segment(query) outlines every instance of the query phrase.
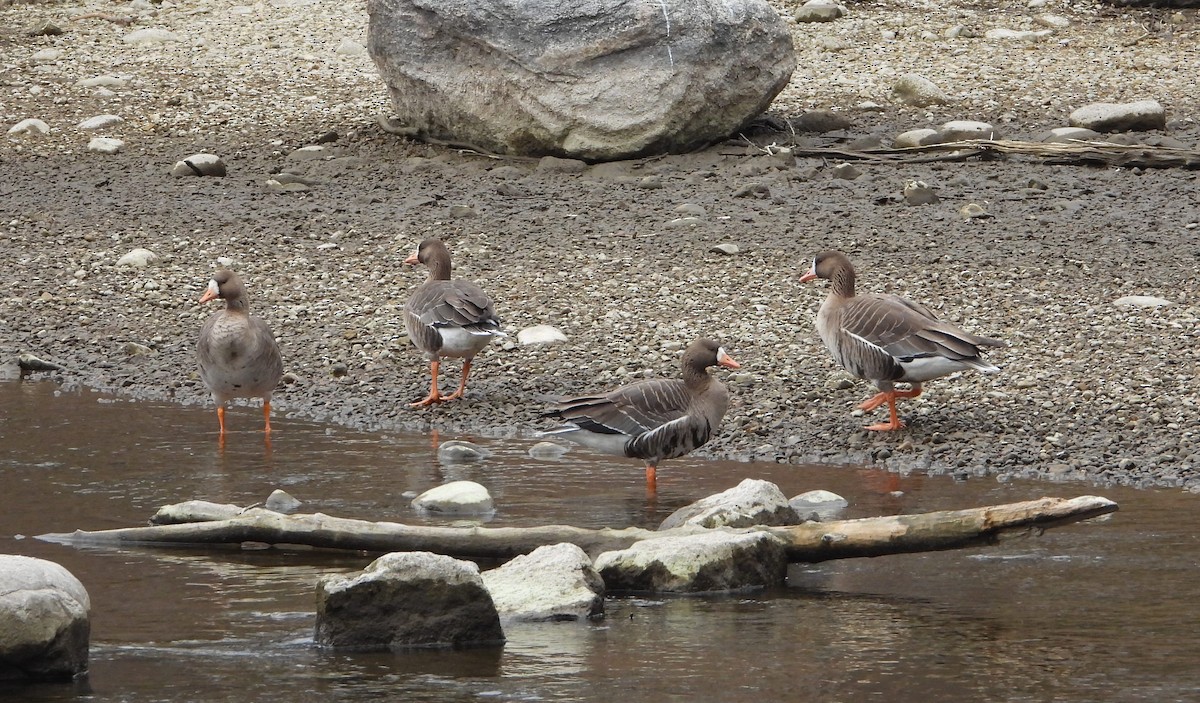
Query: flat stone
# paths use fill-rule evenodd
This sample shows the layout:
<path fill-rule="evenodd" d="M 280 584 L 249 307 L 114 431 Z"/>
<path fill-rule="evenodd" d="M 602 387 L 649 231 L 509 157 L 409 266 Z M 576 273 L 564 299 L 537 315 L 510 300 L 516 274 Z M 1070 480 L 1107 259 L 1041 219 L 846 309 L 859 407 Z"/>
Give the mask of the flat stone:
<path fill-rule="evenodd" d="M 941 142 L 942 137 L 939 131 L 931 128 L 920 128 L 902 132 L 893 139 L 893 146 L 896 148 L 909 148 L 936 144 Z"/>
<path fill-rule="evenodd" d="M 692 535 L 643 540 L 626 549 L 601 553 L 594 562 L 609 591 L 694 593 L 748 590 L 781 585 L 785 579 L 787 567 L 786 553 L 782 542 L 766 532 L 730 533 L 719 531 L 707 531 Z"/>
<path fill-rule="evenodd" d="M 146 28 L 133 31 L 123 37 L 125 43 L 136 45 L 149 45 L 176 42 L 182 41 L 182 37 L 179 35 L 164 29 L 158 28 Z"/>
<path fill-rule="evenodd" d="M 1114 305 L 1146 308 L 1147 307 L 1158 307 L 1172 305 L 1174 302 L 1160 297 L 1139 295 L 1121 297 L 1114 301 Z"/>
<path fill-rule="evenodd" d="M 110 155 L 118 153 L 125 145 L 124 141 L 119 139 L 106 137 L 96 137 L 88 141 L 87 149 L 92 152 Z"/>
<path fill-rule="evenodd" d="M 139 268 L 145 268 L 150 264 L 159 261 L 159 256 L 150 250 L 138 247 L 131 250 L 119 258 L 116 263 L 117 267 L 128 266 Z"/>
<path fill-rule="evenodd" d="M 99 129 L 124 122 L 123 118 L 117 115 L 109 114 L 102 114 L 86 119 L 78 124 L 77 128 L 84 130 L 94 130 Z"/>
<path fill-rule="evenodd" d="M 517 340 L 522 346 L 537 345 L 550 345 L 562 343 L 568 341 L 567 336 L 557 328 L 552 325 L 536 325 L 524 328 L 517 332 Z"/>
<path fill-rule="evenodd" d="M 44 135 L 49 133 L 50 129 L 49 125 L 42 120 L 35 118 L 28 118 L 18 122 L 7 130 L 7 135 Z"/>
<path fill-rule="evenodd" d="M 944 123 L 938 130 L 943 142 L 948 142 L 969 139 L 998 139 L 995 127 L 989 123 L 969 120 L 956 120 Z"/>
<path fill-rule="evenodd" d="M 1082 127 L 1099 132 L 1145 131 L 1165 128 L 1166 122 L 1165 110 L 1157 100 L 1143 100 L 1127 103 L 1095 103 L 1077 109 L 1069 115 L 1070 126 Z"/>
<path fill-rule="evenodd" d="M 1046 143 L 1069 143 L 1073 141 L 1089 141 L 1101 139 L 1101 134 L 1093 130 L 1082 127 L 1058 127 L 1050 130 L 1038 136 L 1035 140 Z"/>
<path fill-rule="evenodd" d="M 570 451 L 570 447 L 558 443 L 547 441 L 541 441 L 536 443 L 527 451 L 531 457 L 540 459 L 559 458 Z"/>
<path fill-rule="evenodd" d="M 1053 31 L 1049 29 L 1037 30 L 1013 30 L 1005 28 L 993 28 L 985 32 L 984 37 L 991 40 L 1013 41 L 1036 42 L 1041 41 L 1053 34 Z"/>
<path fill-rule="evenodd" d="M 793 19 L 797 22 L 804 23 L 829 22 L 840 18 L 846 14 L 846 8 L 830 0 L 808 0 L 793 13 Z"/>
<path fill-rule="evenodd" d="M 222 177 L 227 175 L 226 165 L 218 155 L 199 153 L 188 157 L 176 163 L 171 170 L 171 175 L 176 177 L 195 176 L 205 176 Z"/>

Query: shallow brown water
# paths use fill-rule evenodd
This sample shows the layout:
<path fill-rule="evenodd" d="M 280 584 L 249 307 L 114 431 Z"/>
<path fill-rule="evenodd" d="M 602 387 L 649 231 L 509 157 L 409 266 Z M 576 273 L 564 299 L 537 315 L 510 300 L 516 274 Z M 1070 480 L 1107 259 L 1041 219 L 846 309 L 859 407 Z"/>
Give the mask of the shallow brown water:
<path fill-rule="evenodd" d="M 86 684 L 0 688 L 0 698 L 45 701 L 609 701 L 1088 701 L 1200 701 L 1200 516 L 1197 496 L 1176 492 L 897 476 L 857 467 L 811 467 L 677 460 L 660 468 L 658 502 L 647 503 L 639 465 L 573 451 L 560 461 L 531 460 L 525 452 L 532 442 L 443 435 L 438 439 L 471 439 L 495 451 L 484 463 L 441 465 L 430 437 L 361 434 L 280 417 L 269 451 L 258 432 L 255 410 L 236 408 L 229 416 L 235 432 L 220 452 L 212 410 L 132 402 L 43 383 L 0 383 L 0 552 L 49 558 L 69 568 L 86 585 L 93 602 L 91 671 Z M 28 538 L 37 534 L 141 525 L 160 505 L 195 498 L 251 505 L 281 487 L 305 502 L 304 511 L 422 523 L 403 494 L 464 477 L 488 485 L 499 508 L 492 525 L 566 523 L 584 526 L 653 525 L 681 505 L 734 485 L 745 476 L 772 480 L 789 495 L 824 487 L 850 499 L 845 517 L 967 507 L 1051 495 L 1103 494 L 1123 508 L 1112 517 L 982 549 L 794 566 L 786 590 L 731 597 L 609 598 L 607 618 L 595 624 L 563 623 L 509 627 L 503 650 L 350 655 L 321 652 L 311 645 L 315 580 L 323 573 L 360 569 L 371 558 L 310 552 L 76 549 Z"/>

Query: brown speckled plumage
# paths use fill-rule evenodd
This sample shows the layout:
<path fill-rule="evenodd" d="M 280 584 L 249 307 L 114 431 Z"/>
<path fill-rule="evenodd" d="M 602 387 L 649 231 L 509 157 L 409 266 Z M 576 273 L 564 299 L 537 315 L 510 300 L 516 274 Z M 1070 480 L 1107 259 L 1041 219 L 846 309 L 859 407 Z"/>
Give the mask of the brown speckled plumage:
<path fill-rule="evenodd" d="M 705 443 L 715 434 L 726 411 L 729 397 L 725 386 L 706 371 L 714 364 L 736 369 L 740 367 L 715 341 L 701 338 L 692 343 L 683 354 L 681 379 L 650 379 L 629 384 L 605 393 L 568 398 L 559 401 L 544 415 L 564 421 L 564 425 L 544 433 L 549 436 L 559 436 L 602 452 L 641 459 L 647 463 L 647 482 L 653 490 L 657 465 L 660 461 L 684 456 Z"/>
<path fill-rule="evenodd" d="M 429 270 L 428 279 L 413 291 L 403 309 L 404 324 L 412 342 L 430 361 L 433 378 L 430 395 L 412 405 L 421 406 L 462 397 L 474 357 L 497 336 L 503 336 L 492 300 L 477 284 L 466 280 L 451 278 L 452 263 L 449 251 L 439 239 L 426 239 L 420 243 L 417 250 L 405 260 L 406 264 L 424 264 Z M 463 370 L 458 390 L 448 396 L 441 396 L 437 384 L 440 360 L 445 357 L 463 358 Z"/>
<path fill-rule="evenodd" d="M 873 425 L 868 429 L 891 430 L 902 428 L 895 409 L 895 398 L 919 396 L 923 382 L 969 368 L 992 373 L 1000 369 L 983 360 L 981 347 L 1005 346 L 1003 341 L 967 333 L 952 324 L 941 321 L 926 307 L 894 295 L 884 294 L 855 295 L 856 274 L 845 254 L 829 250 L 816 256 L 810 269 L 800 280 L 828 279 L 831 283 L 829 294 L 819 309 L 816 324 L 818 334 L 836 361 L 854 375 L 875 384 L 881 393 L 862 404 L 863 409 L 871 410 L 887 402 L 891 416 L 890 422 Z M 895 391 L 895 382 L 911 383 L 911 390 Z"/>

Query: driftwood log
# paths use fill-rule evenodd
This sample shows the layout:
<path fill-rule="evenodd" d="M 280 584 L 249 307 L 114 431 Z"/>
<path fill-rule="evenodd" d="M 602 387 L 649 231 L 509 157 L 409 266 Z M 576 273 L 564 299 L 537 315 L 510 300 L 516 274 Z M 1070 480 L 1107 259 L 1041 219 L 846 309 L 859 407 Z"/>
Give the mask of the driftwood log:
<path fill-rule="evenodd" d="M 1014 140 L 975 139 L 904 148 L 884 148 L 857 150 L 820 147 L 806 147 L 796 144 L 788 144 L 786 140 L 776 142 L 775 147 L 786 146 L 798 157 L 833 158 L 849 161 L 884 163 L 916 163 L 998 159 L 1009 155 L 1030 157 L 1050 164 L 1085 165 L 1133 168 L 1171 168 L 1200 169 L 1200 150 L 1163 146 L 1114 144 L 1106 142 L 1077 140 L 1065 143 L 1054 143 Z"/>
<path fill-rule="evenodd" d="M 462 558 L 505 559 L 529 552 L 541 546 L 573 542 L 594 557 L 602 552 L 626 548 L 639 541 L 704 531 L 697 526 L 658 531 L 631 527 L 622 529 L 589 529 L 559 525 L 528 527 L 453 527 L 419 526 L 332 517 L 321 514 L 287 515 L 254 507 L 233 518 L 151 526 L 40 535 L 41 540 L 75 546 L 153 546 L 240 545 L 246 542 L 375 552 L 426 551 Z M 766 530 L 785 542 L 789 561 L 813 563 L 837 559 L 975 547 L 993 544 L 1006 534 L 1041 530 L 1116 512 L 1118 504 L 1100 496 L 1082 496 L 1073 498 L 1047 498 L 970 509 L 800 524 L 795 526 L 746 528 L 738 531 Z"/>

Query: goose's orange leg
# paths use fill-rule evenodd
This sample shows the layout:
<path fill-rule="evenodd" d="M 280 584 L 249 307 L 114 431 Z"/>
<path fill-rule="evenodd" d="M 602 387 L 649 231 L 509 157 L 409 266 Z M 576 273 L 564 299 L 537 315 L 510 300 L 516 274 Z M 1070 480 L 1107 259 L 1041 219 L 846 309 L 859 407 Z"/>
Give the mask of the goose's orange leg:
<path fill-rule="evenodd" d="M 270 410 L 271 408 L 270 401 L 264 401 L 263 407 L 264 425 L 264 433 L 268 435 L 271 433 L 270 416 Z"/>
<path fill-rule="evenodd" d="M 906 425 L 900 420 L 896 406 L 896 397 L 900 395 L 898 392 L 892 391 L 884 394 L 889 410 L 890 418 L 889 422 L 882 423 L 866 426 L 865 429 L 876 431 L 893 431 L 901 429 Z"/>
<path fill-rule="evenodd" d="M 443 398 L 442 400 L 451 400 L 463 397 L 472 363 L 471 359 L 467 359 L 463 361 L 462 373 L 460 383 L 456 391 L 450 395 Z"/>
<path fill-rule="evenodd" d="M 646 477 L 646 489 L 647 495 L 652 497 L 656 495 L 656 465 L 652 464 L 647 464 L 645 473 Z"/>
<path fill-rule="evenodd" d="M 439 361 L 434 359 L 431 363 L 431 369 L 432 377 L 430 394 L 423 399 L 409 404 L 411 407 L 419 407 L 431 405 L 442 401 L 443 399 L 440 395 L 438 387 Z"/>
<path fill-rule="evenodd" d="M 914 398 L 920 396 L 923 387 L 919 384 L 913 384 L 909 390 L 905 391 L 901 391 L 881 392 L 872 397 L 860 404 L 859 408 L 865 411 L 874 410 L 889 400 L 889 394 L 894 402 L 894 398 Z"/>
<path fill-rule="evenodd" d="M 219 424 L 220 434 L 223 438 L 226 432 L 225 423 L 225 407 L 222 405 L 217 405 L 217 413 Z"/>

